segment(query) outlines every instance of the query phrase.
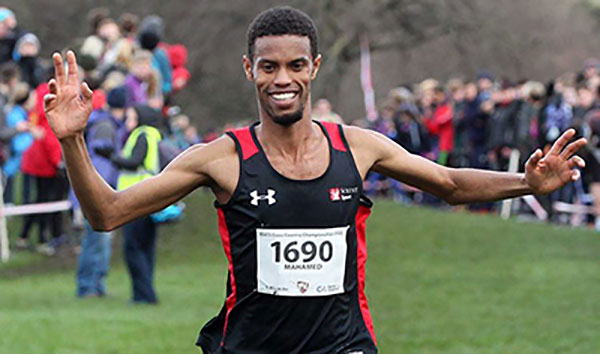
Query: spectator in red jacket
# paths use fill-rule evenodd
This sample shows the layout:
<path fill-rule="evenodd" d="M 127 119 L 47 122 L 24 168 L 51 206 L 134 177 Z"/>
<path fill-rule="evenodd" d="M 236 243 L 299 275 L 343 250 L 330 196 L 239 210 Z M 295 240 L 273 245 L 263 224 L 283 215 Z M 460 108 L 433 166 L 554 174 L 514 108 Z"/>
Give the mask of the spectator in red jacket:
<path fill-rule="evenodd" d="M 448 99 L 446 93 L 442 87 L 436 86 L 434 89 L 434 94 L 433 98 L 434 102 L 433 107 L 430 114 L 425 117 L 425 123 L 430 133 L 438 138 L 438 147 L 439 151 L 438 158 L 438 163 L 445 165 L 447 164 L 449 155 L 452 152 L 454 144 L 453 108 L 451 103 Z"/>
<path fill-rule="evenodd" d="M 43 107 L 43 97 L 49 92 L 48 85 L 44 83 L 36 88 L 37 100 L 34 116 L 31 120 L 36 127 L 34 134 L 35 140 L 29 149 L 24 152 L 21 168 L 24 174 L 31 175 L 35 179 L 36 191 L 35 202 L 39 203 L 62 200 L 66 196 L 67 187 L 66 177 L 62 163 L 62 151 L 58 140 L 49 126 Z M 38 251 L 52 256 L 57 248 L 64 240 L 61 215 L 59 212 L 42 214 L 33 214 L 25 216 L 22 231 L 20 237 L 17 241 L 17 246 L 26 246 L 30 229 L 35 223 L 39 223 L 39 242 Z M 52 240 L 47 243 L 47 232 L 51 232 Z"/>

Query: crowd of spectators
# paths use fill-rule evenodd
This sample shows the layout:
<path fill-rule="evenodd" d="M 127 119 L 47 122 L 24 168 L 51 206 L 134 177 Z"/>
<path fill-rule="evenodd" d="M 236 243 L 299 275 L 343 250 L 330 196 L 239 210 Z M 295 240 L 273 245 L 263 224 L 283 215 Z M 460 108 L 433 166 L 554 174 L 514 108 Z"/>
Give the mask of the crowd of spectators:
<path fill-rule="evenodd" d="M 126 13 L 114 19 L 106 8 L 95 8 L 88 15 L 90 30 L 87 36 L 75 39 L 64 51 L 72 48 L 78 57 L 80 81 L 85 81 L 93 91 L 93 110 L 85 132 L 93 162 L 108 183 L 115 186 L 118 169 L 127 167 L 119 156 L 130 132 L 144 119 L 141 115 L 157 117 L 156 126 L 160 129 L 166 151 L 181 151 L 191 145 L 202 141 L 195 127 L 176 104 L 177 93 L 184 89 L 191 77 L 186 67 L 188 54 L 185 45 L 167 43 L 164 39 L 164 24 L 160 17 L 153 15 L 141 19 L 134 14 Z M 40 53 L 42 44 L 35 34 L 19 26 L 16 15 L 7 7 L 0 7 L 0 161 L 2 166 L 3 196 L 6 205 L 50 202 L 71 199 L 74 206 L 74 226 L 84 228 L 85 224 L 77 208 L 78 203 L 69 189 L 60 145 L 50 128 L 43 109 L 43 96 L 48 93 L 47 81 L 54 75 L 50 58 L 41 58 Z M 51 256 L 69 239 L 64 228 L 66 217 L 62 212 L 24 215 L 21 231 L 15 243 L 18 248 L 34 249 Z M 37 243 L 29 237 L 36 225 L 38 230 Z"/>
<path fill-rule="evenodd" d="M 444 83 L 432 78 L 392 89 L 379 107 L 377 119 L 371 120 L 364 118 L 345 122 L 378 131 L 392 139 L 409 151 L 447 166 L 482 168 L 506 172 L 511 158 L 518 159 L 520 167 L 536 147 L 549 145 L 568 127 L 573 127 L 590 142 L 582 153 L 587 162 L 581 181 L 540 199 L 554 221 L 569 222 L 564 214 L 554 213 L 552 206 L 555 201 L 582 205 L 591 204 L 595 214 L 600 216 L 600 166 L 596 157 L 600 158 L 600 63 L 590 58 L 579 72 L 567 73 L 547 83 L 496 77 L 489 70 L 480 70 L 474 80 L 452 79 Z M 168 44 L 164 39 L 164 23 L 160 17 L 152 15 L 142 19 L 131 13 L 122 14 L 115 20 L 105 8 L 97 8 L 88 13 L 89 35 L 74 41 L 67 49 L 73 49 L 78 57 L 80 80 L 87 82 L 93 92 L 93 111 L 86 134 L 92 158 L 99 156 L 109 162 L 104 168 L 99 161 L 101 173 L 110 184 L 115 184 L 119 161 L 118 155 L 134 126 L 127 124 L 129 112 L 133 110 L 138 114 L 148 108 L 158 112 L 158 127 L 173 150 L 180 151 L 195 143 L 212 141 L 222 132 L 214 129 L 201 136 L 188 118 L 175 103 L 178 92 L 184 89 L 191 77 L 187 68 L 187 48 L 180 44 Z M 5 203 L 9 205 L 62 200 L 68 198 L 69 189 L 59 143 L 50 129 L 43 110 L 43 96 L 48 92 L 47 81 L 53 75 L 50 61 L 40 57 L 41 43 L 35 34 L 20 27 L 14 12 L 0 6 L 0 157 Z M 51 255 L 66 240 L 62 213 L 26 215 L 16 246 L 23 248 L 34 248 Z M 369 195 L 385 196 L 407 203 L 443 205 L 439 200 L 411 187 L 371 173 L 365 182 L 365 190 Z M 344 120 L 333 111 L 330 102 L 323 98 L 313 103 L 313 119 L 340 122 Z M 106 129 L 101 123 L 108 116 L 114 125 L 117 144 L 113 146 L 101 138 Z M 468 207 L 483 212 L 494 211 L 498 205 L 490 203 Z M 28 236 L 35 224 L 39 227 L 37 247 Z M 75 207 L 75 220 L 82 220 Z"/>
<path fill-rule="evenodd" d="M 465 81 L 454 78 L 445 83 L 430 78 L 413 85 L 404 85 L 391 90 L 383 102 L 376 120 L 358 119 L 354 124 L 380 132 L 398 143 L 411 153 L 417 154 L 447 166 L 480 168 L 508 172 L 511 155 L 522 172 L 525 161 L 536 148 L 548 146 L 566 129 L 575 128 L 579 135 L 588 138 L 589 144 L 581 153 L 588 164 L 582 171 L 583 178 L 548 196 L 537 196 L 545 210 L 550 214 L 549 220 L 561 223 L 583 223 L 594 220 L 593 214 L 600 215 L 600 170 L 596 155 L 600 158 L 598 146 L 600 131 L 600 62 L 594 59 L 588 59 L 580 72 L 566 73 L 546 83 L 528 80 L 514 81 L 508 78 L 497 78 L 489 70 L 480 70 L 473 81 Z M 435 205 L 442 205 L 438 199 L 376 174 L 369 174 L 364 188 L 370 195 L 385 195 L 409 203 L 423 203 Z M 569 208 L 558 211 L 553 207 L 557 201 L 576 206 L 590 204 L 591 213 L 580 221 L 570 216 L 576 216 Z M 470 205 L 469 209 L 487 212 L 496 210 L 499 204 Z M 528 208 L 521 203 L 521 209 L 514 211 L 528 213 Z"/>

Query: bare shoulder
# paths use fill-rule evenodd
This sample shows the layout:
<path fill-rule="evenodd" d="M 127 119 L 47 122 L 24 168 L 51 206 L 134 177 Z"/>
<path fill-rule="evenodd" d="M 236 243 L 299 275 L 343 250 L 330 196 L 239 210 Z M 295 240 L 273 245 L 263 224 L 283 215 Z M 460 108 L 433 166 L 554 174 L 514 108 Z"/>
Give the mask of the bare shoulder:
<path fill-rule="evenodd" d="M 344 126 L 344 133 L 354 156 L 355 162 L 361 174 L 364 178 L 369 171 L 373 171 L 382 173 L 389 175 L 390 170 L 395 170 L 403 169 L 412 164 L 413 160 L 416 156 L 408 153 L 405 149 L 393 140 L 378 132 L 357 127 Z"/>
<path fill-rule="evenodd" d="M 209 186 L 219 201 L 224 202 L 233 194 L 239 179 L 240 164 L 234 141 L 229 137 L 225 135 L 207 144 L 197 144 L 189 148 L 176 159 L 173 163 L 182 165 L 188 171 L 193 171 L 194 174 L 201 177 L 204 182 L 202 184 Z"/>
<path fill-rule="evenodd" d="M 232 139 L 226 136 L 223 136 L 209 143 L 196 144 L 190 147 L 180 154 L 172 163 L 176 165 L 183 165 L 199 172 L 208 172 L 208 168 L 219 164 L 231 162 L 233 160 L 237 161 L 237 156 L 235 144 Z"/>
<path fill-rule="evenodd" d="M 381 159 L 382 159 L 385 152 L 390 149 L 390 144 L 396 144 L 383 135 L 375 131 L 353 126 L 349 126 L 343 125 L 343 131 L 354 158 L 356 164 L 362 177 L 364 178 L 369 170 Z"/>
<path fill-rule="evenodd" d="M 344 125 L 343 128 L 344 134 L 350 146 L 354 151 L 355 148 L 359 149 L 366 148 L 373 151 L 373 148 L 382 148 L 387 144 L 395 144 L 394 142 L 382 134 L 373 130 L 363 128 L 354 126 L 350 126 Z M 382 143 L 384 146 L 381 146 Z"/>

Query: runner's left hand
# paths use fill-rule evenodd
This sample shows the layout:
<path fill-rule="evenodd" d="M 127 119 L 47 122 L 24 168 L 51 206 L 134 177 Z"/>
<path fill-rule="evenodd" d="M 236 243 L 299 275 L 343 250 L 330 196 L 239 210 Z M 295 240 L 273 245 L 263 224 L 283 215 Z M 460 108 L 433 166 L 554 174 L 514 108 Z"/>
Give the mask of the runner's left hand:
<path fill-rule="evenodd" d="M 581 157 L 574 154 L 586 144 L 586 139 L 582 138 L 567 144 L 575 135 L 575 129 L 568 129 L 555 141 L 550 150 L 545 153 L 538 149 L 530 156 L 525 165 L 525 179 L 533 194 L 547 194 L 567 184 L 580 178 L 580 172 L 576 167 L 582 168 L 585 167 L 585 162 Z"/>

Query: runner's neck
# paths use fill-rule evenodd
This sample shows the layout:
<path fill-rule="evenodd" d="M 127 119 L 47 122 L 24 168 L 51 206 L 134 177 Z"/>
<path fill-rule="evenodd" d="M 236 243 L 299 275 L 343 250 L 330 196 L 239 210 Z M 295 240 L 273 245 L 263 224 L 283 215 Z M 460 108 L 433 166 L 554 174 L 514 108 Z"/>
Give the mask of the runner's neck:
<path fill-rule="evenodd" d="M 256 135 L 265 152 L 269 156 L 279 155 L 283 157 L 287 160 L 295 160 L 320 145 L 326 138 L 319 126 L 310 120 L 310 117 L 306 116 L 299 121 L 287 127 L 278 124 L 271 121 L 263 120 L 256 128 Z"/>

